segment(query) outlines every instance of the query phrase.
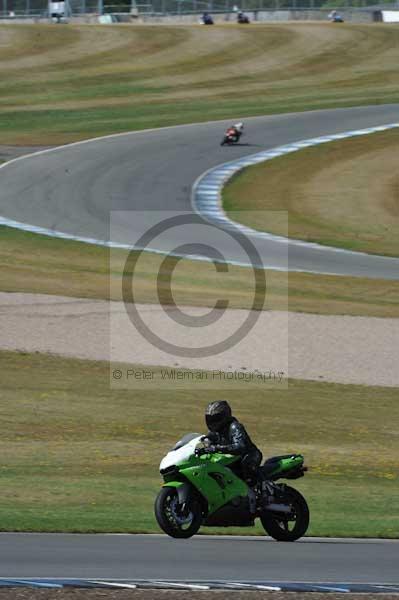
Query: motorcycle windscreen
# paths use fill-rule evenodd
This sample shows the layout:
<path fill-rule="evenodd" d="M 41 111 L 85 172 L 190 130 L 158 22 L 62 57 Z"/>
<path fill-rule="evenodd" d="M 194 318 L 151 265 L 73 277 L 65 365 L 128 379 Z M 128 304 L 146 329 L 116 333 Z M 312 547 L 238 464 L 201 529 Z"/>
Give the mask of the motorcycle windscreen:
<path fill-rule="evenodd" d="M 172 449 L 174 451 L 179 449 L 188 443 L 197 438 L 201 436 L 201 434 L 199 433 L 188 433 L 179 440 Z"/>

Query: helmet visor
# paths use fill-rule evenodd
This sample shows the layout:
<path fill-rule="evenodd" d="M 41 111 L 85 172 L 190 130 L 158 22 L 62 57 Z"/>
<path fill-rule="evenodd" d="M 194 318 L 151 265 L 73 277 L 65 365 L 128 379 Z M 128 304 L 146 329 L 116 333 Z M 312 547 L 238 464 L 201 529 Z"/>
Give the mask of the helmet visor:
<path fill-rule="evenodd" d="M 226 419 L 226 415 L 216 414 L 214 415 L 206 415 L 205 420 L 206 420 L 206 424 L 209 430 L 212 431 L 218 431 L 220 428 L 224 423 Z"/>

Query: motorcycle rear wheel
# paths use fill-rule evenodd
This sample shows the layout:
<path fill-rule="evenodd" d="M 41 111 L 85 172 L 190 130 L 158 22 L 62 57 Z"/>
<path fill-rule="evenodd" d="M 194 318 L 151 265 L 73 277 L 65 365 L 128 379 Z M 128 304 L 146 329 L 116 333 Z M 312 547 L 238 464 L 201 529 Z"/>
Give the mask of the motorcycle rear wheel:
<path fill-rule="evenodd" d="M 307 502 L 300 492 L 293 488 L 286 485 L 284 502 L 292 506 L 293 515 L 288 517 L 285 515 L 278 515 L 275 513 L 265 511 L 260 518 L 263 526 L 266 532 L 277 541 L 295 541 L 304 535 L 308 529 L 310 517 Z"/>
<path fill-rule="evenodd" d="M 179 511 L 178 493 L 175 487 L 164 486 L 161 490 L 158 495 L 155 502 L 155 515 L 160 528 L 168 535 L 174 538 L 186 539 L 191 537 L 197 533 L 202 523 L 202 512 L 200 504 L 195 498 L 191 499 L 188 509 L 188 513 L 187 517 L 183 516 Z"/>

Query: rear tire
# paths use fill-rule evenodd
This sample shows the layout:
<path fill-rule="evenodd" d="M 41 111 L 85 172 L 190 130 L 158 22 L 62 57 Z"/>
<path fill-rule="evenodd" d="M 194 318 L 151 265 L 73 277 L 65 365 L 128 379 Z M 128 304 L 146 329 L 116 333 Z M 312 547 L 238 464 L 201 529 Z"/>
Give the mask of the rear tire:
<path fill-rule="evenodd" d="M 161 529 L 168 535 L 174 538 L 186 539 L 191 537 L 197 533 L 202 524 L 202 511 L 200 503 L 194 498 L 190 500 L 189 511 L 187 518 L 179 514 L 179 509 L 178 494 L 176 488 L 166 486 L 161 489 L 156 499 L 154 508 L 157 521 Z"/>
<path fill-rule="evenodd" d="M 304 497 L 295 489 L 289 486 L 285 486 L 285 496 L 283 501 L 292 506 L 293 514 L 294 518 L 284 515 L 277 515 L 273 513 L 265 511 L 261 517 L 262 524 L 267 533 L 277 541 L 295 541 L 303 536 L 306 532 L 308 528 L 310 519 L 308 506 Z"/>

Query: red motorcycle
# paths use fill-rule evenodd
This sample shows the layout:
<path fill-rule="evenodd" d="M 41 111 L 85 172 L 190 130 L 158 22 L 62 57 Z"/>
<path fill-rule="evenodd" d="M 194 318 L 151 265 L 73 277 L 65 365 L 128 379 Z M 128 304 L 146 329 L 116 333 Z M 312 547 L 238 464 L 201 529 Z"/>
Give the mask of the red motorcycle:
<path fill-rule="evenodd" d="M 233 127 L 230 127 L 226 132 L 222 141 L 221 142 L 221 146 L 222 146 L 226 144 L 230 145 L 234 144 L 238 142 L 242 134 Z"/>

